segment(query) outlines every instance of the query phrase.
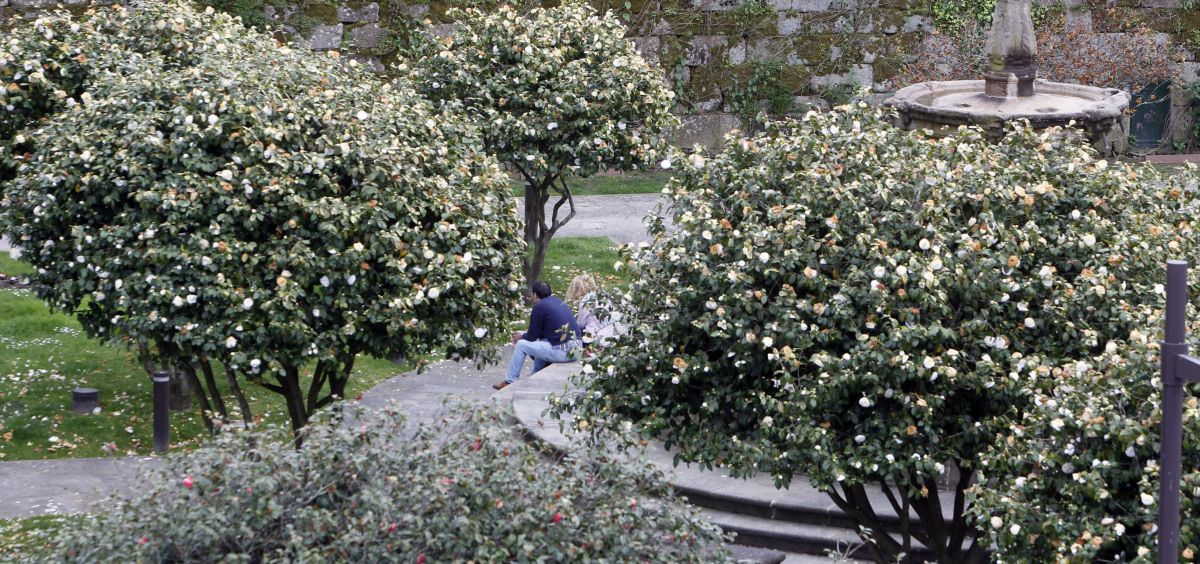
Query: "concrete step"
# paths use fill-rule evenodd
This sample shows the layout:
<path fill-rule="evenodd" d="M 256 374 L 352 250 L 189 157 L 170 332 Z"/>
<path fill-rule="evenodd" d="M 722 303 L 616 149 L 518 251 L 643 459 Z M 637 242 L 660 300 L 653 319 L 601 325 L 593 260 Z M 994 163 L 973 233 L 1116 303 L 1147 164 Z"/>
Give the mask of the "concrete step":
<path fill-rule="evenodd" d="M 703 509 L 702 514 L 724 530 L 736 534 L 734 542 L 738 544 L 772 549 L 795 554 L 826 556 L 831 553 L 836 554 L 866 554 L 860 547 L 863 543 L 857 534 L 851 529 L 808 524 L 791 523 L 751 516 L 708 509 Z"/>
<path fill-rule="evenodd" d="M 854 521 L 838 508 L 826 494 L 813 487 L 804 476 L 797 476 L 786 490 L 777 489 L 769 475 L 761 474 L 745 479 L 732 478 L 720 469 L 709 471 L 686 465 L 674 466 L 673 453 L 653 443 L 645 447 L 644 458 L 664 473 L 675 490 L 712 517 L 715 522 L 726 530 L 738 533 L 737 543 L 794 553 L 824 556 L 827 550 L 845 551 L 861 544 Z M 569 377 L 577 365 L 551 365 L 533 377 L 524 379 L 492 397 L 500 402 L 511 405 L 514 415 L 529 437 L 559 450 L 569 449 L 575 440 L 558 420 L 543 415 L 549 406 L 548 395 L 561 395 L 570 391 Z M 876 488 L 867 492 L 878 516 L 889 530 L 895 529 L 900 521 L 883 492 Z M 951 511 L 948 500 L 944 500 L 944 515 Z M 924 547 L 915 547 L 914 552 L 924 552 Z"/>

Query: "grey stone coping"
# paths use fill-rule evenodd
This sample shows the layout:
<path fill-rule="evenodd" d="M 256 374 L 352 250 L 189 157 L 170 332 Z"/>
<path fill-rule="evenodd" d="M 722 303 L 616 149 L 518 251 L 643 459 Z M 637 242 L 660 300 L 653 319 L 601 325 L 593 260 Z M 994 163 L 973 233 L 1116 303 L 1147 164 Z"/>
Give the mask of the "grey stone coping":
<path fill-rule="evenodd" d="M 705 497 L 710 505 L 737 507 L 748 506 L 763 508 L 772 518 L 787 515 L 804 515 L 803 520 L 844 526 L 851 522 L 826 494 L 814 488 L 804 476 L 796 476 L 787 489 L 777 489 L 770 475 L 761 473 L 746 479 L 731 478 L 721 469 L 710 471 L 685 463 L 675 467 L 672 453 L 657 443 L 652 443 L 645 448 L 645 458 L 664 472 L 673 488 L 690 497 Z M 511 406 L 515 416 L 528 433 L 556 449 L 564 450 L 574 445 L 574 439 L 563 433 L 560 421 L 544 415 L 549 406 L 548 396 L 565 394 L 571 390 L 569 378 L 579 370 L 579 363 L 552 364 L 531 377 L 525 377 L 493 395 L 498 404 Z M 888 524 L 897 524 L 900 520 L 881 489 L 869 488 L 867 493 L 879 518 Z M 952 496 L 942 496 L 943 515 L 952 513 Z M 919 521 L 915 515 L 909 515 L 913 522 Z"/>

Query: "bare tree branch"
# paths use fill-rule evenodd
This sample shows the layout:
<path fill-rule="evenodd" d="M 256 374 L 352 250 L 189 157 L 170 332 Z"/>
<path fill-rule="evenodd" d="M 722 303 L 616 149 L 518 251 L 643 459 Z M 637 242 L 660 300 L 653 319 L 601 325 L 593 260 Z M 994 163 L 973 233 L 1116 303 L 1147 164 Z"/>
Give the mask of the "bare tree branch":
<path fill-rule="evenodd" d="M 560 228 L 568 223 L 576 214 L 576 208 L 573 199 L 573 195 L 565 180 L 560 177 L 558 190 L 562 197 L 555 205 L 553 209 L 551 236 Z M 567 216 L 560 221 L 558 220 L 559 212 L 564 203 L 569 204 L 569 212 Z"/>

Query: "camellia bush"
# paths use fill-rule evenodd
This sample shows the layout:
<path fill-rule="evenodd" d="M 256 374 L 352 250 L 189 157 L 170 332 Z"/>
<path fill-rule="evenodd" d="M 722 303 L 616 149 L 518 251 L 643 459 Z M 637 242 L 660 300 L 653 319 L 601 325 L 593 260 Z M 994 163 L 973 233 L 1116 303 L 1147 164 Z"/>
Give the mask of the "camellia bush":
<path fill-rule="evenodd" d="M 590 364 L 585 393 L 562 405 L 593 426 L 626 422 L 674 447 L 678 460 L 728 468 L 735 476 L 767 472 L 783 487 L 802 473 L 863 528 L 874 559 L 888 563 L 921 550 L 938 562 L 982 562 L 992 541 L 1015 555 L 1022 544 L 1065 549 L 1089 526 L 1096 536 L 1104 521 L 1058 524 L 1057 516 L 1101 517 L 1096 481 L 1119 480 L 1105 510 L 1124 513 L 1129 539 L 1102 538 L 1125 547 L 1153 542 L 1140 526 L 1148 521 L 1140 495 L 1152 495 L 1156 389 L 1138 368 L 1154 364 L 1145 342 L 1157 329 L 1165 259 L 1197 257 L 1184 186 L 1197 180 L 1194 172 L 1164 178 L 1152 169 L 1107 163 L 1070 135 L 1017 128 L 998 144 L 988 144 L 976 129 L 940 139 L 894 129 L 882 111 L 860 104 L 779 124 L 768 135 L 728 139 L 719 156 L 683 158 L 663 211 L 649 218 L 653 242 L 627 249 L 622 265 L 632 270 L 628 297 L 635 309 L 630 330 Z M 1055 451 L 1083 431 L 1092 425 L 1071 463 L 1089 483 L 1058 490 L 1075 476 Z M 1095 470 L 1085 449 L 1108 453 L 1135 444 L 1134 455 Z M 1075 509 L 1057 515 L 1060 491 L 1077 493 Z M 1018 468 L 1027 477 L 1020 491 L 1009 473 Z M 881 490 L 887 503 L 875 507 L 867 493 Z M 1191 504 L 1185 521 L 1193 528 L 1200 517 Z M 970 512 L 973 496 L 986 502 Z M 895 527 L 880 515 L 900 516 Z M 1122 388 L 1140 376 L 1144 385 Z M 1022 528 L 1009 537 L 1010 522 Z"/>
<path fill-rule="evenodd" d="M 201 399 L 201 410 L 227 414 L 217 382 L 222 373 L 248 422 L 251 414 L 237 383 L 247 380 L 284 395 L 294 429 L 300 429 L 315 410 L 343 396 L 358 354 L 413 357 L 444 350 L 450 356 L 486 357 L 518 298 L 518 219 L 505 199 L 506 177 L 484 152 L 470 124 L 437 112 L 402 81 L 386 85 L 359 68 L 311 51 L 293 51 L 223 15 L 196 12 L 189 4 L 146 2 L 133 12 L 116 6 L 92 13 L 78 23 L 61 14 L 20 31 L 19 45 L 56 40 L 55 28 L 94 30 L 76 41 L 113 54 L 84 49 L 80 57 L 107 62 L 92 70 L 85 92 L 60 104 L 64 108 L 13 135 L 28 147 L 4 193 L 0 224 L 35 268 L 39 295 L 57 309 L 75 313 L 89 334 L 128 345 L 185 376 Z"/>
<path fill-rule="evenodd" d="M 1032 367 L 1039 385 L 1032 397 L 1033 405 L 1001 434 L 993 448 L 983 454 L 980 464 L 983 472 L 973 509 L 995 550 L 997 562 L 1093 561 L 1155 563 L 1157 554 L 1161 400 L 1156 331 L 1134 331 L 1123 341 L 1108 341 L 1103 353 L 1079 362 Z M 1200 553 L 1200 413 L 1195 394 L 1184 405 L 1184 473 L 1181 488 L 1182 519 L 1179 562 L 1193 562 Z M 1148 321 L 1161 321 L 1161 315 Z"/>
<path fill-rule="evenodd" d="M 515 561 L 708 562 L 722 560 L 724 535 L 692 508 L 670 494 L 662 476 L 645 465 L 620 465 L 614 452 L 583 450 L 556 461 L 522 439 L 495 409 L 453 410 L 442 429 L 422 428 L 416 435 L 393 410 L 383 410 L 322 417 L 304 430 L 304 446 L 294 450 L 277 429 L 219 434 L 212 443 L 144 471 L 141 481 L 147 488 L 128 499 L 113 499 L 104 511 L 86 515 L 51 538 L 46 554 L 28 556 L 28 561 L 95 562 L 287 561 L 292 562 L 511 562 Z"/>
<path fill-rule="evenodd" d="M 411 72 L 422 94 L 443 104 L 461 104 L 479 123 L 487 151 L 516 170 L 525 185 L 525 240 L 529 250 L 522 266 L 528 283 L 538 280 L 552 236 L 575 215 L 575 203 L 566 179 L 587 177 L 605 169 L 626 171 L 658 166 L 665 155 L 665 134 L 677 121 L 670 112 L 674 97 L 658 73 L 646 63 L 626 36 L 626 28 L 610 13 L 600 16 L 586 4 L 570 2 L 553 8 L 518 11 L 506 4 L 486 12 L 472 9 L 452 13 L 457 25 L 453 35 L 401 70 Z M 557 198 L 548 215 L 546 207 L 552 197 Z"/>

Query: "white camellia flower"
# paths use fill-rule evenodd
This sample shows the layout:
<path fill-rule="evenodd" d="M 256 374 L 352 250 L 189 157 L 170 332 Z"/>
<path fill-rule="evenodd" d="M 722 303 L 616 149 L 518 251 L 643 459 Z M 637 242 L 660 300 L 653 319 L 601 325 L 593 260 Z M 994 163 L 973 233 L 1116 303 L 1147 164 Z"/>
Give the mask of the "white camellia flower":
<path fill-rule="evenodd" d="M 353 274 L 352 274 L 347 277 L 347 283 L 350 285 L 354 285 L 357 280 L 357 276 Z"/>
<path fill-rule="evenodd" d="M 245 298 L 242 303 L 242 308 L 245 310 L 250 310 L 254 305 L 254 300 L 250 298 Z"/>
<path fill-rule="evenodd" d="M 989 521 L 990 525 L 997 530 L 1003 526 L 1003 520 L 997 516 L 992 516 Z"/>
<path fill-rule="evenodd" d="M 438 287 L 433 287 L 428 290 L 427 294 L 429 299 L 437 299 L 440 295 L 440 291 Z"/>
<path fill-rule="evenodd" d="M 870 408 L 873 404 L 871 400 L 865 396 L 862 396 L 858 401 L 859 405 L 864 408 Z"/>
<path fill-rule="evenodd" d="M 857 443 L 861 444 L 865 442 L 866 440 L 866 436 L 861 434 L 854 436 L 854 441 Z"/>
<path fill-rule="evenodd" d="M 194 294 L 189 294 L 186 298 L 187 303 L 190 304 L 196 304 L 198 300 L 198 297 Z"/>
<path fill-rule="evenodd" d="M 665 169 L 670 169 L 672 166 L 672 161 L 669 159 L 663 159 L 660 163 L 660 168 Z"/>
<path fill-rule="evenodd" d="M 1151 495 L 1147 493 L 1142 493 L 1140 496 L 1140 500 L 1143 505 L 1149 506 L 1155 504 L 1155 498 Z"/>
<path fill-rule="evenodd" d="M 1089 234 L 1084 234 L 1081 238 L 1082 243 L 1088 247 L 1093 247 L 1096 243 L 1096 238 L 1094 234 L 1088 233 Z"/>
<path fill-rule="evenodd" d="M 1011 525 L 1009 530 L 1010 534 L 1015 535 L 1019 534 L 1021 528 L 1018 524 L 1015 524 Z"/>
<path fill-rule="evenodd" d="M 764 348 L 769 348 L 773 346 L 773 338 L 768 336 L 763 338 L 762 341 Z"/>
<path fill-rule="evenodd" d="M 323 287 L 329 287 L 331 283 L 330 277 L 326 276 L 322 276 L 319 281 L 320 285 Z"/>
<path fill-rule="evenodd" d="M 488 329 L 484 328 L 477 328 L 474 332 L 475 337 L 481 339 L 485 337 L 488 333 Z"/>
<path fill-rule="evenodd" d="M 172 304 L 176 307 L 181 307 L 183 306 L 185 302 L 183 298 L 179 296 L 175 296 L 172 300 Z"/>
<path fill-rule="evenodd" d="M 551 131 L 558 128 L 558 126 L 557 122 L 550 122 L 547 126 L 547 131 Z"/>
<path fill-rule="evenodd" d="M 233 336 L 228 336 L 225 342 L 225 346 L 231 349 L 236 347 L 239 341 Z"/>
<path fill-rule="evenodd" d="M 887 272 L 883 266 L 876 266 L 873 270 L 873 274 L 875 278 L 881 278 L 885 276 Z"/>

